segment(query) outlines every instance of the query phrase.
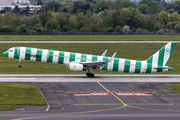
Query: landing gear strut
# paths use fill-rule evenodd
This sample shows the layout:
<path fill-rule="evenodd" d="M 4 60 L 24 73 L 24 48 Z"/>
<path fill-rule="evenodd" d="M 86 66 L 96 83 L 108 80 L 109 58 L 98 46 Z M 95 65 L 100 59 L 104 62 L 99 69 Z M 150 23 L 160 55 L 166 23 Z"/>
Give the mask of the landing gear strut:
<path fill-rule="evenodd" d="M 87 67 L 88 73 L 86 73 L 86 76 L 89 77 L 94 77 L 94 74 L 92 72 L 92 67 Z"/>
<path fill-rule="evenodd" d="M 21 59 L 19 59 L 18 65 L 19 63 L 19 68 L 23 67 L 21 65 Z"/>

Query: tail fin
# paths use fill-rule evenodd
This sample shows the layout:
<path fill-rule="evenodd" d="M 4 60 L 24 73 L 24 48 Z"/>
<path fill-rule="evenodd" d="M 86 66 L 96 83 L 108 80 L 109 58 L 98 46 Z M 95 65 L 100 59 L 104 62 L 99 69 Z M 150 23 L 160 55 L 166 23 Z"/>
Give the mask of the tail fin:
<path fill-rule="evenodd" d="M 147 58 L 147 63 L 151 63 L 153 65 L 151 66 L 161 67 L 165 66 L 170 56 L 176 45 L 176 43 L 172 42 L 170 42 L 167 44 L 158 51 L 148 59 Z"/>

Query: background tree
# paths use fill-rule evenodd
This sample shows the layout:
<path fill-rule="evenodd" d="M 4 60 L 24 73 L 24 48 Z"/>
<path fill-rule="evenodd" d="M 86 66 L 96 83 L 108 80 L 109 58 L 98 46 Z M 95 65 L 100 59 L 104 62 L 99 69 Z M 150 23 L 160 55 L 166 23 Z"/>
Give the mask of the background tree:
<path fill-rule="evenodd" d="M 74 16 L 71 16 L 69 20 L 69 25 L 68 23 L 69 29 L 69 30 L 73 30 L 77 28 L 77 23 Z"/>
<path fill-rule="evenodd" d="M 147 4 L 150 8 L 153 2 L 153 0 L 142 0 L 138 3 L 141 4 Z"/>
<path fill-rule="evenodd" d="M 36 24 L 40 24 L 40 20 L 38 15 L 37 14 L 32 16 L 27 20 L 27 22 L 28 28 L 31 29 L 32 29 L 32 27 Z"/>
<path fill-rule="evenodd" d="M 20 10 L 18 6 L 15 6 L 14 11 L 16 13 L 20 13 Z"/>
<path fill-rule="evenodd" d="M 50 20 L 49 22 L 48 20 L 45 26 L 45 31 L 50 32 L 48 31 L 52 32 L 54 30 L 59 30 L 60 26 L 57 20 Z"/>
<path fill-rule="evenodd" d="M 37 3 L 37 5 L 42 5 L 43 4 L 42 0 L 38 0 Z"/>
<path fill-rule="evenodd" d="M 179 15 L 178 16 L 177 12 L 173 13 L 168 17 L 168 22 L 180 22 Z"/>
<path fill-rule="evenodd" d="M 157 24 L 156 17 L 155 19 L 154 15 L 152 15 L 146 20 L 145 24 L 146 28 L 150 31 L 152 31 L 153 30 L 155 25 Z"/>
<path fill-rule="evenodd" d="M 138 10 L 142 11 L 143 14 L 148 14 L 152 13 L 152 11 L 151 7 L 150 7 L 146 4 L 142 4 L 140 5 L 142 6 L 138 7 Z"/>
<path fill-rule="evenodd" d="M 126 25 L 126 23 L 131 17 L 131 12 L 128 8 L 124 8 L 121 10 L 120 17 L 123 24 L 124 25 Z"/>
<path fill-rule="evenodd" d="M 115 8 L 115 2 L 110 0 L 106 0 L 108 1 L 105 1 L 105 5 L 108 9 L 111 8 Z"/>
<path fill-rule="evenodd" d="M 165 11 L 161 11 L 161 13 L 159 15 L 159 20 L 162 27 L 165 27 L 168 21 L 168 13 Z"/>
<path fill-rule="evenodd" d="M 151 5 L 152 13 L 159 13 L 160 11 L 157 4 L 155 3 L 157 2 L 153 2 Z"/>
<path fill-rule="evenodd" d="M 11 21 L 13 21 L 13 17 L 14 15 L 11 11 L 7 11 L 3 17 L 2 16 L 1 26 L 13 26 L 13 22 Z"/>
<path fill-rule="evenodd" d="M 170 9 L 165 11 L 170 14 L 175 13 L 175 10 L 174 9 Z"/>
<path fill-rule="evenodd" d="M 24 11 L 27 17 L 30 13 L 30 9 L 28 5 L 25 9 L 25 11 Z"/>
<path fill-rule="evenodd" d="M 103 26 L 105 26 L 107 28 L 111 26 L 112 26 L 113 22 L 113 18 L 112 20 L 113 15 L 113 11 L 111 10 L 109 10 L 105 9 L 104 12 L 103 11 L 101 17 L 103 22 Z"/>
<path fill-rule="evenodd" d="M 119 8 L 123 8 L 124 7 L 125 8 L 132 7 L 132 5 L 130 1 L 128 0 L 124 0 L 120 2 L 120 4 Z"/>
<path fill-rule="evenodd" d="M 21 24 L 23 25 L 17 27 L 16 30 L 16 32 L 21 32 L 19 33 L 26 32 L 26 28 L 27 28 L 25 24 Z"/>
<path fill-rule="evenodd" d="M 96 11 L 94 12 L 98 13 L 105 10 L 106 9 L 108 9 L 105 4 L 105 1 L 103 0 L 97 4 Z"/>

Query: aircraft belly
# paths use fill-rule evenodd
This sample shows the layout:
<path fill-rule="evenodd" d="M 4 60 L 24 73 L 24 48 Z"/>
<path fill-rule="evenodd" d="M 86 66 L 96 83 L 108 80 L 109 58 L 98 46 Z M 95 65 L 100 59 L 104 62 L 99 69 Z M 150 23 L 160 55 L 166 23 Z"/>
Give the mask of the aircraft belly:
<path fill-rule="evenodd" d="M 135 73 L 135 70 L 136 60 L 130 60 L 130 66 L 129 73 Z"/>
<path fill-rule="evenodd" d="M 70 56 L 70 52 L 64 52 L 64 60 L 63 64 L 68 65 L 69 63 Z"/>
<path fill-rule="evenodd" d="M 56 63 L 57 65 L 59 56 L 59 51 L 53 51 L 53 54 L 52 63 Z"/>
<path fill-rule="evenodd" d="M 25 60 L 25 54 L 26 48 L 24 47 L 20 47 L 20 52 L 19 59 L 24 60 Z"/>
<path fill-rule="evenodd" d="M 47 58 L 48 50 L 44 50 L 43 48 L 42 53 L 41 63 L 42 62 L 47 62 Z"/>
<path fill-rule="evenodd" d="M 33 56 L 30 57 L 30 61 L 36 61 L 36 57 L 34 57 L 37 53 L 37 48 L 31 48 L 31 55 Z"/>
<path fill-rule="evenodd" d="M 120 59 L 119 66 L 118 72 L 119 71 L 120 72 L 124 72 L 124 69 L 125 59 Z"/>
<path fill-rule="evenodd" d="M 108 62 L 108 65 L 107 70 L 112 71 L 113 69 L 114 60 L 110 61 L 112 62 Z"/>
<path fill-rule="evenodd" d="M 75 55 L 75 62 L 80 62 L 81 58 L 81 54 L 77 53 Z"/>

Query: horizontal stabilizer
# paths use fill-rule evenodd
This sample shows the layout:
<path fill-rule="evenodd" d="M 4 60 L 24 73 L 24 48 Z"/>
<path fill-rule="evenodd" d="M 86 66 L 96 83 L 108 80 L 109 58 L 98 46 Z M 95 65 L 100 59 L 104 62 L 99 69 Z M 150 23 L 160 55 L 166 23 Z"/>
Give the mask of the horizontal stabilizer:
<path fill-rule="evenodd" d="M 107 50 L 108 49 L 106 49 L 101 56 L 106 56 Z"/>

